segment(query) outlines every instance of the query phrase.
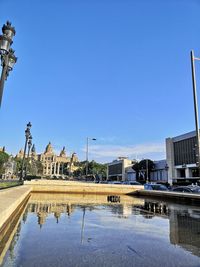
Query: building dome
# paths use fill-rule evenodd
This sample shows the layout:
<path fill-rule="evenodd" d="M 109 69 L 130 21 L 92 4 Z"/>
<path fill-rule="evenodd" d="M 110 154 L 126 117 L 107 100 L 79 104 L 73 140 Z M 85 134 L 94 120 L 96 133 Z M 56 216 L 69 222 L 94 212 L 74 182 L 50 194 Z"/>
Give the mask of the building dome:
<path fill-rule="evenodd" d="M 1 149 L 0 147 L 0 152 L 5 152 L 5 147 L 4 145 Z"/>
<path fill-rule="evenodd" d="M 47 153 L 53 153 L 53 149 L 50 141 L 49 143 L 46 147 L 45 151 L 45 155 Z"/>
<path fill-rule="evenodd" d="M 64 146 L 60 153 L 60 157 L 66 157 L 66 153 L 65 148 Z"/>
<path fill-rule="evenodd" d="M 37 156 L 35 146 L 35 145 L 34 143 L 31 149 L 31 154 L 32 158 L 35 158 L 36 160 Z"/>
<path fill-rule="evenodd" d="M 23 149 L 20 149 L 20 150 L 16 156 L 18 158 L 23 158 L 24 153 Z"/>
<path fill-rule="evenodd" d="M 76 153 L 74 152 L 71 157 L 71 162 L 78 162 L 78 158 Z"/>
<path fill-rule="evenodd" d="M 31 151 L 32 153 L 36 153 L 35 144 L 33 144 Z"/>

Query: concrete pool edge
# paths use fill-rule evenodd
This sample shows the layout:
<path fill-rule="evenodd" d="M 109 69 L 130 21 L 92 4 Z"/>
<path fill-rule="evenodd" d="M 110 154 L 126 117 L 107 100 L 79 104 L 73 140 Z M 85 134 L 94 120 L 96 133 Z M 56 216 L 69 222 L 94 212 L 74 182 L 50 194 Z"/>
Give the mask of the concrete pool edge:
<path fill-rule="evenodd" d="M 129 195 L 133 195 L 141 197 L 148 197 L 160 199 L 165 200 L 175 200 L 180 202 L 184 202 L 193 203 L 193 202 L 200 203 L 200 194 L 187 193 L 177 192 L 166 191 L 148 190 L 139 190 L 141 191 L 137 191 Z"/>
<path fill-rule="evenodd" d="M 6 226 L 7 222 L 9 222 L 10 218 L 12 218 L 18 209 L 27 201 L 30 196 L 31 191 L 31 187 L 29 186 L 22 185 L 22 186 L 7 189 L 0 191 L 0 234 Z"/>
<path fill-rule="evenodd" d="M 130 194 L 139 190 L 143 189 L 145 187 L 138 185 L 128 185 L 106 184 L 101 184 L 81 182 L 71 181 L 60 181 L 42 180 L 39 180 L 35 181 L 25 181 L 24 184 L 27 185 L 31 186 L 32 190 L 32 192 L 58 193 L 68 193 L 89 194 L 112 194 L 121 195 Z"/>
<path fill-rule="evenodd" d="M 14 236 L 16 232 L 21 219 L 28 204 L 30 197 L 30 193 L 21 203 L 17 208 L 6 221 L 3 226 L 0 230 L 0 243 L 1 241 L 0 250 L 0 267 L 2 263 L 7 251 L 9 248 Z"/>

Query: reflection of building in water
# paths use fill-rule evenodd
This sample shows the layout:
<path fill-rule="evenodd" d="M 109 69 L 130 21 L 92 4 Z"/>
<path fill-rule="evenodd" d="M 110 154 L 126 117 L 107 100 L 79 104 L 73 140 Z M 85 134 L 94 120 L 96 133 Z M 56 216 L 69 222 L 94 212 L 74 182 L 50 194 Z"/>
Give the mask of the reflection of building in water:
<path fill-rule="evenodd" d="M 118 216 L 118 218 L 127 218 L 133 214 L 134 212 L 134 206 L 129 204 L 124 204 L 126 203 L 122 204 L 109 205 L 110 209 L 113 214 L 117 214 Z"/>
<path fill-rule="evenodd" d="M 159 216 L 165 218 L 167 218 L 169 214 L 169 209 L 166 203 L 159 202 L 155 202 L 145 201 L 144 206 L 139 206 L 140 212 L 144 217 L 149 219 L 154 217 L 155 216 Z"/>
<path fill-rule="evenodd" d="M 42 226 L 45 222 L 46 218 L 48 214 L 45 212 L 39 212 L 37 213 L 38 219 L 38 223 L 40 226 L 41 228 Z"/>
<path fill-rule="evenodd" d="M 122 204 L 118 204 L 110 206 L 112 213 L 117 214 L 118 214 L 118 217 L 124 218 L 128 218 L 130 215 L 135 214 L 140 214 L 146 218 L 149 219 L 154 217 L 157 216 L 165 218 L 168 218 L 169 214 L 169 210 L 168 206 L 164 203 L 156 202 L 145 201 L 143 204 L 139 205 Z"/>
<path fill-rule="evenodd" d="M 169 223 L 170 241 L 172 244 L 181 246 L 184 249 L 191 252 L 196 256 L 200 256 L 200 209 L 194 209 L 190 208 L 182 210 L 174 207 L 174 205 L 170 206 L 170 204 L 156 202 L 146 201 L 145 202 L 144 206 L 139 206 L 139 212 L 146 218 L 153 218 L 154 216 L 158 216 L 164 218 L 169 218 Z M 182 207 L 184 206 L 179 206 Z"/>
<path fill-rule="evenodd" d="M 78 205 L 68 203 L 69 204 L 57 203 L 55 204 L 51 203 L 45 204 L 41 203 L 33 204 L 35 203 L 30 203 L 27 208 L 27 212 L 37 213 L 38 219 L 38 223 L 41 227 L 43 225 L 50 214 L 53 214 L 58 224 L 61 214 L 66 214 L 70 216 L 77 206 Z M 128 218 L 132 213 L 133 215 L 133 205 L 127 204 L 111 204 L 113 205 L 108 205 L 109 208 L 112 213 L 117 214 L 119 218 Z M 94 205 L 88 205 L 87 203 L 87 211 L 91 211 L 95 209 Z M 78 206 L 82 209 L 86 207 L 85 206 L 79 205 Z"/>
<path fill-rule="evenodd" d="M 108 206 L 110 210 L 113 214 L 118 215 L 119 218 L 122 218 L 123 216 L 123 205 L 121 204 L 114 204 L 110 205 L 110 203 Z"/>
<path fill-rule="evenodd" d="M 179 245 L 179 246 L 195 255 L 200 257 L 200 209 L 190 207 L 184 210 L 182 205 L 178 206 L 160 202 L 156 201 L 152 201 L 146 200 L 143 202 L 135 204 L 120 203 L 107 204 L 107 195 L 105 198 L 104 206 L 108 207 L 109 211 L 116 215 L 119 218 L 126 218 L 133 214 L 140 214 L 146 218 L 161 217 L 164 219 L 169 219 L 169 228 L 170 242 L 175 245 Z M 65 203 L 42 203 L 40 202 L 36 204 L 31 202 L 28 206 L 28 212 L 35 212 L 38 216 L 38 222 L 41 227 L 44 224 L 49 215 L 53 215 L 58 223 L 60 217 L 63 213 L 69 216 L 74 212 L 75 208 L 83 210 L 84 218 L 86 210 L 90 211 L 96 208 L 96 205 L 101 205 L 102 202 L 98 203 L 98 204 L 86 202 L 79 204 L 77 199 Z"/>
<path fill-rule="evenodd" d="M 132 216 L 132 206 L 124 204 L 122 207 L 122 209 L 123 217 L 128 218 L 131 214 Z"/>
<path fill-rule="evenodd" d="M 39 224 L 41 228 L 42 226 L 45 222 L 48 216 L 48 215 L 53 214 L 58 224 L 59 220 L 59 219 L 62 213 L 67 214 L 69 217 L 72 212 L 73 212 L 74 208 L 70 203 L 66 204 L 52 204 L 54 203 L 48 204 L 44 204 L 40 203 L 36 204 L 30 203 L 27 209 L 28 213 L 29 212 L 37 213 L 38 219 L 38 224 Z"/>
<path fill-rule="evenodd" d="M 133 214 L 133 209 L 132 211 L 133 206 L 132 205 L 122 204 L 119 204 L 111 206 L 111 212 L 118 215 L 119 218 L 127 218 L 131 215 Z"/>
<path fill-rule="evenodd" d="M 171 209 L 170 214 L 170 242 L 173 244 L 178 245 L 185 249 L 189 251 L 193 254 L 197 256 L 200 256 L 200 210 L 194 210 L 190 213 L 189 214 L 189 210 L 179 211 Z"/>

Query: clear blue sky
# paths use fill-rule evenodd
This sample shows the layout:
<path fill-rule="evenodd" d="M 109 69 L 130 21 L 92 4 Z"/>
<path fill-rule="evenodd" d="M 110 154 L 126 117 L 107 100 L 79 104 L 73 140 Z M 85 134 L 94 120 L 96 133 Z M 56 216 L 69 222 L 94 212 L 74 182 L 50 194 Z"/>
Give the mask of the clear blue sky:
<path fill-rule="evenodd" d="M 6 82 L 2 106 L 0 113 L 0 146 L 5 145 L 8 152 L 16 153 L 24 144 L 24 131 L 27 121 L 32 121 L 32 133 L 37 152 L 42 152 L 50 140 L 57 152 L 65 145 L 68 152 L 76 151 L 80 159 L 85 159 L 84 147 L 87 136 L 98 138 L 96 142 L 90 143 L 90 159 L 101 161 L 107 161 L 121 155 L 135 158 L 150 157 L 154 159 L 161 159 L 165 157 L 164 148 L 165 137 L 173 136 L 194 130 L 194 123 L 190 57 L 190 50 L 194 48 L 196 55 L 200 57 L 200 0 L 74 0 L 17 0 L 0 0 L 0 7 L 1 12 L 0 25 L 9 19 L 16 28 L 16 34 L 13 45 L 18 59 L 16 66 Z M 196 61 L 198 84 L 200 88 L 200 63 Z"/>

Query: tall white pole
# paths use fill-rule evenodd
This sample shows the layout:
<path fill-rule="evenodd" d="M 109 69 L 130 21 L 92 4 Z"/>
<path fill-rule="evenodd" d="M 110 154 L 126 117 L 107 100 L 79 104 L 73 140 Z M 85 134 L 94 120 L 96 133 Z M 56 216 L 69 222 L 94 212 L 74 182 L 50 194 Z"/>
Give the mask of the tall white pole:
<path fill-rule="evenodd" d="M 199 124 L 198 107 L 197 97 L 196 82 L 195 64 L 195 61 L 194 52 L 192 49 L 191 54 L 191 62 L 192 74 L 193 92 L 194 106 L 195 118 L 196 136 L 196 164 L 199 170 L 199 177 L 200 175 L 200 144 L 199 139 L 200 141 L 199 128 Z"/>
<path fill-rule="evenodd" d="M 86 177 L 88 174 L 88 153 L 89 147 L 88 149 L 89 145 L 89 139 L 87 136 L 86 147 Z"/>

